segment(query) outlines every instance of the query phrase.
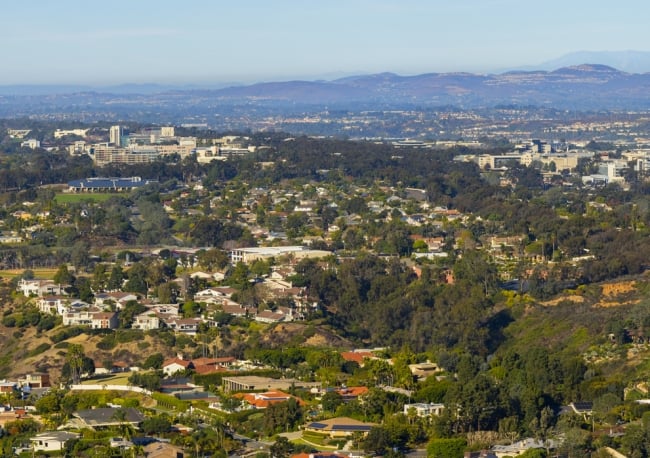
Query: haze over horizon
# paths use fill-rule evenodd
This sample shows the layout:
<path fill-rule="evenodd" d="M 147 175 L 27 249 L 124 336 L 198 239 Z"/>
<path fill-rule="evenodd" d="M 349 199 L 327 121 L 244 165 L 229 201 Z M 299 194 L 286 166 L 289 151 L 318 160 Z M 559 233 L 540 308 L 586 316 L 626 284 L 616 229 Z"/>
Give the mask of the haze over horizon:
<path fill-rule="evenodd" d="M 619 51 L 637 49 L 646 41 L 648 33 L 644 23 L 650 6 L 638 0 L 629 1 L 625 8 L 611 9 L 611 2 L 579 0 L 571 3 L 551 0 L 542 6 L 511 0 L 460 0 L 456 2 L 405 0 L 335 0 L 308 5 L 290 0 L 267 2 L 251 0 L 235 4 L 189 0 L 181 5 L 169 0 L 131 2 L 124 0 L 89 5 L 81 0 L 61 0 L 39 4 L 12 2 L 3 8 L 5 24 L 0 33 L 5 49 L 0 84 L 79 84 L 97 86 L 131 83 L 200 84 L 248 83 L 297 79 L 330 79 L 350 75 L 389 72 L 406 75 L 436 72 L 462 72 L 494 73 L 509 69 L 535 67 L 577 51 Z"/>

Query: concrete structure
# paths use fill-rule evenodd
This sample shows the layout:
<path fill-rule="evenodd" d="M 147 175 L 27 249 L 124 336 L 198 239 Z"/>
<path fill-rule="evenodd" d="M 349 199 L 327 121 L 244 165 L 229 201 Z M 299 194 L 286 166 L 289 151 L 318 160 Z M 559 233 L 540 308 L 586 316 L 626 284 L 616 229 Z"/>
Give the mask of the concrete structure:
<path fill-rule="evenodd" d="M 89 129 L 87 128 L 85 129 L 76 129 L 66 130 L 56 129 L 54 133 L 54 138 L 57 139 L 61 138 L 68 135 L 74 135 L 82 137 L 85 137 Z"/>
<path fill-rule="evenodd" d="M 305 258 L 318 258 L 330 256 L 332 252 L 321 250 L 313 250 L 303 246 L 277 246 L 275 247 L 257 247 L 241 248 L 235 249 L 230 252 L 230 259 L 233 264 L 240 262 L 247 264 L 259 259 L 265 259 L 284 256 L 292 256 L 297 260 Z"/>
<path fill-rule="evenodd" d="M 157 183 L 156 180 L 143 179 L 139 177 L 129 177 L 121 178 L 115 177 L 109 178 L 93 177 L 87 179 L 70 181 L 68 184 L 68 192 L 127 192 L 140 187 L 153 183 Z"/>
<path fill-rule="evenodd" d="M 110 126 L 109 135 L 109 143 L 117 147 L 121 147 L 122 145 L 123 127 L 118 125 Z"/>
<path fill-rule="evenodd" d="M 120 163 L 129 164 L 148 163 L 153 162 L 159 159 L 160 154 L 155 148 L 142 148 L 135 151 L 128 149 L 115 146 L 103 145 L 93 145 L 90 149 L 90 155 L 96 165 L 106 165 L 112 163 Z"/>
<path fill-rule="evenodd" d="M 30 139 L 21 143 L 21 147 L 27 148 L 34 149 L 40 148 L 41 144 L 39 140 L 34 139 Z"/>
<path fill-rule="evenodd" d="M 163 137 L 174 137 L 175 135 L 175 127 L 173 126 L 164 126 L 160 128 L 160 136 Z"/>
<path fill-rule="evenodd" d="M 288 390 L 293 387 L 298 388 L 320 388 L 322 384 L 315 382 L 303 382 L 299 380 L 291 379 L 275 379 L 266 377 L 252 376 L 236 376 L 234 377 L 224 377 L 222 380 L 223 387 L 225 392 L 242 391 L 282 390 Z"/>

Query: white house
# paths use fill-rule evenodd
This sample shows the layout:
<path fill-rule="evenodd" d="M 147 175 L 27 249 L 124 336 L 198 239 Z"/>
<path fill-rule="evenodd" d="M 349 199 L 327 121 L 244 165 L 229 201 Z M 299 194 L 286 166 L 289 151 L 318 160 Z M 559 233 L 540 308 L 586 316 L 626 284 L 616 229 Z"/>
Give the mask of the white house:
<path fill-rule="evenodd" d="M 418 417 L 427 418 L 425 417 L 437 416 L 441 415 L 441 414 L 444 409 L 444 404 L 438 403 L 415 403 L 411 404 L 405 404 L 403 408 L 404 410 L 404 414 L 408 415 L 412 408 Z"/>
<path fill-rule="evenodd" d="M 192 369 L 194 367 L 191 361 L 185 360 L 177 357 L 164 361 L 162 368 L 164 375 L 171 376 L 179 372 L 182 372 L 188 369 Z"/>
<path fill-rule="evenodd" d="M 66 285 L 57 284 L 50 280 L 37 279 L 29 280 L 21 279 L 17 286 L 17 290 L 21 292 L 24 295 L 28 297 L 32 295 L 40 297 L 50 295 L 64 295 L 66 294 L 64 289 Z"/>
<path fill-rule="evenodd" d="M 76 439 L 80 436 L 80 434 L 63 431 L 48 431 L 39 434 L 30 439 L 34 451 L 59 451 L 64 449 L 66 444 L 69 440 Z"/>
<path fill-rule="evenodd" d="M 94 329 L 116 329 L 119 325 L 117 314 L 113 312 L 81 311 L 71 311 L 63 314 L 63 325 L 70 326 L 88 326 Z"/>
<path fill-rule="evenodd" d="M 43 313 L 57 314 L 62 315 L 64 312 L 69 299 L 64 296 L 46 296 L 39 299 L 38 303 L 39 311 Z"/>
<path fill-rule="evenodd" d="M 160 328 L 161 322 L 159 318 L 155 312 L 151 311 L 146 311 L 136 316 L 132 324 L 132 329 L 151 330 Z"/>

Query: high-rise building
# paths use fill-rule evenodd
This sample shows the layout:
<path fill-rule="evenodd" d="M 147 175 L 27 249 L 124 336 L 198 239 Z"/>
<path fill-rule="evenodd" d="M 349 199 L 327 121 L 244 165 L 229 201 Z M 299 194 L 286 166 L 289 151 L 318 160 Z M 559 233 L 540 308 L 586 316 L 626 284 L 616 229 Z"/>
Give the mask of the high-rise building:
<path fill-rule="evenodd" d="M 115 126 L 111 126 L 109 132 L 109 142 L 114 145 L 120 147 L 123 134 L 123 130 L 122 126 L 117 125 Z"/>
<path fill-rule="evenodd" d="M 175 135 L 175 130 L 174 126 L 162 126 L 160 130 L 160 136 L 163 137 L 174 137 Z"/>

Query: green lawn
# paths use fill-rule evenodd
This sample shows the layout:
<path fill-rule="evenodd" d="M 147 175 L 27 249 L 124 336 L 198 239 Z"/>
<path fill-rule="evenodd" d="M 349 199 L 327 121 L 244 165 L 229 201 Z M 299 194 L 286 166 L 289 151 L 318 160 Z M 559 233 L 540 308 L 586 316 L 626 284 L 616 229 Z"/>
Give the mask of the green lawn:
<path fill-rule="evenodd" d="M 92 379 L 84 380 L 81 384 L 90 385 L 100 384 L 103 385 L 128 385 L 128 380 L 130 373 L 122 373 L 120 374 L 116 374 L 114 375 L 110 374 L 98 376 L 93 377 Z"/>
<path fill-rule="evenodd" d="M 111 197 L 120 194 L 112 193 L 57 193 L 55 197 L 56 203 L 76 203 L 84 201 L 88 201 L 103 202 L 107 200 Z"/>

